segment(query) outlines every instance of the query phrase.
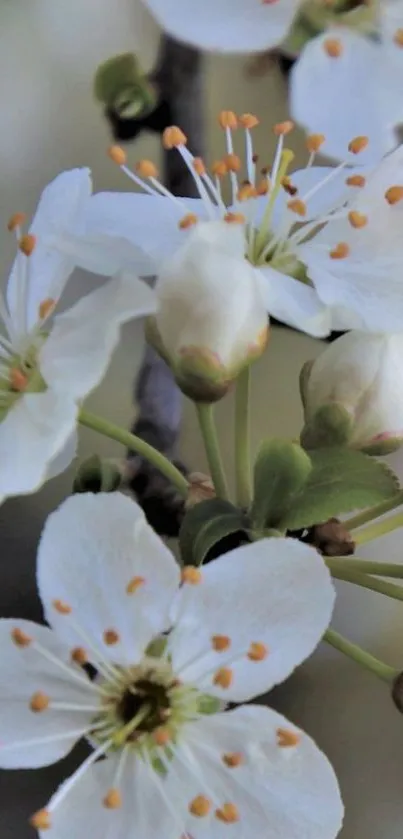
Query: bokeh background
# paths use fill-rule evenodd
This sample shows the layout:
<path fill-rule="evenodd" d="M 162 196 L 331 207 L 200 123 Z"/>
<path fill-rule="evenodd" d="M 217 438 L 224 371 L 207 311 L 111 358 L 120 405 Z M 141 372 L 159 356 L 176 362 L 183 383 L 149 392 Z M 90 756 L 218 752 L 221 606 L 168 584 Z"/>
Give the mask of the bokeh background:
<path fill-rule="evenodd" d="M 130 49 L 137 52 L 146 70 L 152 66 L 160 34 L 138 0 L 12 0 L 0 0 L 0 177 L 0 247 L 3 283 L 14 253 L 14 242 L 6 230 L 7 217 L 16 210 L 33 211 L 42 189 L 60 170 L 80 166 L 91 166 L 95 189 L 131 188 L 104 153 L 109 141 L 108 127 L 92 95 L 92 80 L 97 64 L 114 53 Z M 324 645 L 291 679 L 270 697 L 270 701 L 308 731 L 327 753 L 339 776 L 347 812 L 342 839 L 401 839 L 403 806 L 403 721 L 391 703 L 385 686 Z M 1 615 L 39 619 L 41 614 L 35 586 L 35 551 L 44 520 L 70 490 L 72 471 L 51 482 L 35 496 L 10 501 L 0 508 L 0 609 Z M 222 135 L 215 118 L 221 108 L 255 112 L 262 122 L 255 141 L 262 164 L 270 162 L 274 144 L 271 126 L 287 116 L 287 83 L 275 66 L 257 78 L 248 75 L 246 58 L 214 57 L 205 61 L 209 160 L 216 158 L 222 151 Z M 275 327 L 266 355 L 256 364 L 253 374 L 253 447 L 264 435 L 297 436 L 301 421 L 297 382 L 301 364 L 321 351 L 322 343 L 288 330 Z M 396 666 L 403 666 L 403 605 L 341 583 L 333 626 Z M 41 807 L 80 756 L 78 751 L 57 765 L 40 771 L 0 773 L 0 839 L 33 839 L 34 833 L 27 824 L 29 814 Z M 132 384 L 143 350 L 142 323 L 132 323 L 124 328 L 122 341 L 103 384 L 91 395 L 88 407 L 125 426 L 133 419 Z M 183 427 L 182 454 L 192 469 L 206 468 L 191 404 L 186 404 Z M 232 397 L 219 404 L 217 414 L 226 465 L 232 475 Z M 401 562 L 402 536 L 396 533 L 366 548 L 363 556 Z M 96 450 L 107 455 L 120 455 L 119 447 L 84 430 L 80 443 L 80 457 Z M 159 158 L 159 142 L 154 136 L 143 135 L 130 150 L 130 158 Z M 68 290 L 67 302 L 91 288 L 100 279 L 76 271 Z M 299 164 L 305 160 L 303 138 L 296 132 L 293 142 Z M 394 456 L 392 462 L 403 479 L 403 457 Z"/>

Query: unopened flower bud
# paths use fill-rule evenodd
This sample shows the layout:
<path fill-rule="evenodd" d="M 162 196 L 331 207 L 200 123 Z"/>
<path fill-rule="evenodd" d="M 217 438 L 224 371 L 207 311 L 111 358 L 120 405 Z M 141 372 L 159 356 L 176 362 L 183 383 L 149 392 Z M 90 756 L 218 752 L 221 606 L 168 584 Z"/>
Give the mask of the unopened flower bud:
<path fill-rule="evenodd" d="M 336 434 L 343 426 L 343 417 L 347 420 L 343 427 L 348 430 L 346 442 L 349 446 L 373 454 L 387 454 L 399 448 L 403 441 L 403 369 L 402 365 L 403 345 L 403 333 L 393 334 L 368 334 L 354 331 L 336 340 L 312 363 L 303 379 L 303 398 L 306 424 L 303 436 L 307 429 L 311 439 L 316 435 L 319 439 L 322 435 L 321 422 L 327 423 L 327 434 L 333 425 Z"/>
<path fill-rule="evenodd" d="M 193 400 L 201 402 L 214 402 L 223 397 L 241 369 L 261 354 L 266 344 L 268 331 L 268 317 L 255 272 L 244 257 L 244 234 L 242 225 L 230 225 L 223 222 L 200 223 L 195 226 L 183 245 L 161 271 L 157 286 L 158 311 L 148 328 L 148 339 L 169 363 L 182 390 Z"/>
<path fill-rule="evenodd" d="M 110 459 L 101 459 L 96 453 L 83 461 L 78 468 L 74 479 L 73 488 L 73 493 L 84 493 L 114 492 L 119 488 L 122 478 L 122 472 L 117 462 Z"/>

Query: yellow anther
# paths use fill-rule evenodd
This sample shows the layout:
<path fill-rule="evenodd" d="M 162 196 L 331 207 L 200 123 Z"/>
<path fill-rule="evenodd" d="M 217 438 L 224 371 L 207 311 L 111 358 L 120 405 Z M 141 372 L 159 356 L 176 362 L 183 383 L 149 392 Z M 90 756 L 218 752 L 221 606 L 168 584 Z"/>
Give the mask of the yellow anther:
<path fill-rule="evenodd" d="M 244 201 L 257 196 L 257 191 L 255 187 L 250 184 L 245 184 L 240 187 L 238 192 L 237 197 L 239 201 Z"/>
<path fill-rule="evenodd" d="M 12 640 L 18 647 L 23 648 L 28 647 L 32 642 L 33 638 L 19 628 L 15 628 L 10 632 Z"/>
<path fill-rule="evenodd" d="M 227 753 L 222 756 L 222 759 L 226 766 L 230 768 L 234 768 L 239 766 L 244 763 L 244 758 L 241 752 L 234 752 L 232 753 Z"/>
<path fill-rule="evenodd" d="M 204 175 L 206 172 L 206 167 L 202 158 L 198 157 L 197 157 L 193 159 L 193 163 L 192 163 L 194 171 L 199 175 Z"/>
<path fill-rule="evenodd" d="M 306 217 L 307 207 L 305 202 L 300 199 L 293 199 L 287 203 L 287 207 L 293 212 L 302 217 Z"/>
<path fill-rule="evenodd" d="M 239 156 L 233 153 L 225 155 L 224 161 L 227 167 L 227 171 L 238 172 L 241 168 L 242 164 Z"/>
<path fill-rule="evenodd" d="M 110 809 L 119 809 L 122 805 L 122 798 L 121 794 L 118 789 L 114 788 L 110 788 L 103 799 L 103 804 L 105 808 Z"/>
<path fill-rule="evenodd" d="M 127 161 L 127 157 L 126 153 L 123 148 L 117 145 L 111 145 L 108 150 L 108 155 L 112 160 L 115 163 L 120 166 L 125 165 Z"/>
<path fill-rule="evenodd" d="M 290 119 L 285 121 L 281 122 L 274 125 L 273 130 L 274 134 L 277 136 L 283 135 L 284 136 L 290 133 L 294 128 L 294 124 Z"/>
<path fill-rule="evenodd" d="M 22 371 L 17 368 L 11 368 L 9 374 L 9 379 L 12 390 L 18 392 L 24 392 L 28 385 L 28 378 Z"/>
<path fill-rule="evenodd" d="M 228 223 L 237 223 L 242 224 L 246 223 L 246 219 L 244 215 L 240 213 L 238 213 L 228 212 L 224 217 L 224 221 Z"/>
<path fill-rule="evenodd" d="M 220 112 L 218 119 L 221 128 L 226 129 L 224 128 L 236 129 L 238 126 L 238 120 L 236 114 L 232 111 L 224 111 L 224 110 Z"/>
<path fill-rule="evenodd" d="M 233 681 L 233 671 L 229 668 L 220 668 L 214 675 L 213 680 L 213 684 L 219 686 L 224 689 L 228 689 L 231 685 Z"/>
<path fill-rule="evenodd" d="M 350 252 L 350 248 L 348 244 L 344 242 L 340 242 L 331 250 L 329 255 L 333 259 L 343 259 L 349 256 Z"/>
<path fill-rule="evenodd" d="M 48 695 L 40 691 L 38 691 L 32 695 L 29 704 L 30 710 L 37 713 L 45 711 L 49 707 L 50 699 Z"/>
<path fill-rule="evenodd" d="M 172 737 L 169 728 L 164 726 L 160 726 L 155 729 L 152 734 L 153 739 L 156 744 L 161 747 L 165 746 L 171 741 Z"/>
<path fill-rule="evenodd" d="M 19 248 L 21 252 L 25 254 L 26 256 L 30 256 L 34 250 L 36 243 L 36 237 L 32 234 L 25 234 L 20 238 L 19 243 Z"/>
<path fill-rule="evenodd" d="M 259 124 L 259 119 L 253 114 L 249 113 L 245 113 L 239 117 L 239 121 L 240 125 L 246 129 L 251 129 L 255 127 Z"/>
<path fill-rule="evenodd" d="M 212 173 L 219 178 L 223 177 L 228 173 L 228 169 L 226 164 L 224 160 L 218 160 L 213 163 L 211 169 Z"/>
<path fill-rule="evenodd" d="M 368 222 L 368 217 L 364 214 L 357 211 L 350 211 L 348 214 L 348 218 L 349 222 L 353 228 L 358 229 L 362 228 L 366 226 Z"/>
<path fill-rule="evenodd" d="M 63 601 L 59 599 L 54 599 L 56 600 L 53 600 L 52 604 L 54 608 L 59 614 L 66 615 L 71 614 L 72 610 L 72 609 L 68 604 Z"/>
<path fill-rule="evenodd" d="M 202 572 L 197 568 L 193 566 L 186 566 L 182 568 L 181 576 L 182 582 L 187 584 L 196 585 L 200 583 L 202 579 Z"/>
<path fill-rule="evenodd" d="M 136 164 L 135 169 L 139 176 L 145 178 L 158 178 L 158 171 L 156 165 L 150 160 L 146 159 L 142 159 Z"/>
<path fill-rule="evenodd" d="M 240 817 L 238 809 L 234 803 L 230 802 L 225 802 L 221 808 L 216 809 L 215 814 L 217 818 L 221 821 L 225 823 L 233 823 L 238 822 Z"/>
<path fill-rule="evenodd" d="M 202 818 L 208 815 L 211 809 L 211 802 L 206 796 L 202 795 L 198 795 L 190 802 L 188 808 L 190 813 L 195 817 Z"/>
<path fill-rule="evenodd" d="M 337 58 L 341 56 L 343 52 L 343 45 L 340 39 L 334 38 L 327 38 L 323 43 L 323 48 L 327 55 L 332 58 Z"/>
<path fill-rule="evenodd" d="M 43 830 L 50 829 L 51 825 L 51 820 L 49 811 L 45 809 L 41 809 L 31 816 L 29 820 L 30 824 L 34 829 L 39 830 Z"/>
<path fill-rule="evenodd" d="M 252 661 L 256 661 L 256 662 L 265 660 L 269 654 L 269 650 L 265 644 L 261 642 L 252 642 L 250 646 L 249 650 L 247 654 L 248 658 Z"/>
<path fill-rule="evenodd" d="M 354 154 L 358 154 L 362 151 L 368 146 L 369 140 L 367 136 L 357 136 L 350 141 L 348 145 L 348 150 Z"/>
<path fill-rule="evenodd" d="M 134 593 L 145 584 L 145 578 L 142 576 L 134 576 L 129 582 L 126 587 L 126 594 L 132 594 Z"/>
<path fill-rule="evenodd" d="M 306 147 L 310 153 L 314 153 L 318 151 L 322 146 L 326 140 L 325 135 L 317 133 L 315 133 L 308 136 L 306 140 Z"/>
<path fill-rule="evenodd" d="M 356 174 L 357 175 L 352 175 L 346 178 L 346 181 L 345 181 L 348 186 L 361 187 L 361 188 L 365 186 L 366 182 L 366 178 L 362 175 Z"/>
<path fill-rule="evenodd" d="M 282 728 L 278 728 L 276 733 L 277 735 L 277 742 L 278 746 L 283 747 L 294 747 L 300 743 L 301 737 L 298 733 L 289 729 Z"/>
<path fill-rule="evenodd" d="M 385 198 L 390 205 L 393 205 L 399 202 L 403 199 L 403 185 L 396 185 L 388 188 L 385 193 Z"/>
<path fill-rule="evenodd" d="M 393 40 L 395 44 L 399 47 L 403 47 L 403 28 L 398 28 L 394 34 Z"/>
<path fill-rule="evenodd" d="M 213 635 L 211 639 L 212 645 L 215 650 L 219 652 L 227 650 L 231 644 L 231 640 L 229 636 L 223 635 Z"/>
<path fill-rule="evenodd" d="M 25 223 L 26 219 L 26 214 L 21 212 L 17 212 L 11 216 L 8 222 L 7 227 L 8 231 L 13 232 L 16 228 L 20 227 Z"/>
<path fill-rule="evenodd" d="M 177 126 L 170 126 L 165 129 L 162 136 L 162 141 L 164 148 L 168 149 L 172 149 L 182 145 L 187 145 L 187 138 L 183 131 Z"/>
<path fill-rule="evenodd" d="M 42 301 L 39 305 L 38 311 L 39 317 L 42 320 L 46 318 L 55 308 L 57 302 L 52 298 L 47 298 Z"/>
<path fill-rule="evenodd" d="M 81 665 L 85 665 L 88 661 L 88 657 L 86 652 L 84 648 L 80 647 L 77 647 L 72 650 L 71 655 L 71 660 L 75 663 Z"/>
<path fill-rule="evenodd" d="M 192 213 L 187 213 L 178 223 L 178 227 L 181 229 L 187 229 L 192 226 L 198 223 L 198 216 Z"/>
<path fill-rule="evenodd" d="M 104 643 L 109 646 L 112 646 L 118 643 L 120 639 L 119 635 L 117 631 L 113 629 L 108 629 L 104 631 L 103 636 Z"/>

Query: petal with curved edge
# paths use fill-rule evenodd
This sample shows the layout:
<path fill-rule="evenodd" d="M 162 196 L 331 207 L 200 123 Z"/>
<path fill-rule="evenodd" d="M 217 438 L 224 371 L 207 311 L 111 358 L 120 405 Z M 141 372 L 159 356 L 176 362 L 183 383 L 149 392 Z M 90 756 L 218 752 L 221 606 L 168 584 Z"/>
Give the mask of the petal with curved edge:
<path fill-rule="evenodd" d="M 314 288 L 268 266 L 257 270 L 261 291 L 269 314 L 281 322 L 315 337 L 325 337 L 331 332 L 331 315 L 330 311 L 319 298 Z"/>
<path fill-rule="evenodd" d="M 84 211 L 92 190 L 91 174 L 89 169 L 82 168 L 61 172 L 43 191 L 29 231 L 37 238 L 35 249 L 29 258 L 19 253 L 14 263 L 7 286 L 7 300 L 11 313 L 15 313 L 21 299 L 21 284 L 23 272 L 27 270 L 26 283 L 26 291 L 27 325 L 29 329 L 38 322 L 39 307 L 42 302 L 49 299 L 58 300 L 76 263 L 72 257 L 61 253 L 51 242 L 63 233 L 78 232 L 84 216 Z"/>
<path fill-rule="evenodd" d="M 211 810 L 203 819 L 188 814 L 186 828 L 188 835 L 226 839 L 229 831 L 237 839 L 244 839 L 248 836 L 259 836 L 271 839 L 334 839 L 342 825 L 343 809 L 336 777 L 328 760 L 311 739 L 281 715 L 266 707 L 250 705 L 207 717 L 188 725 L 169 765 L 165 785 L 167 794 L 179 813 L 184 799 L 189 803 L 202 794 L 211 802 Z M 216 810 L 223 806 L 224 802 L 231 802 L 236 808 L 238 819 L 229 825 L 216 817 Z M 227 765 L 232 758 L 236 765 Z"/>
<path fill-rule="evenodd" d="M 201 49 L 220 52 L 248 52 L 265 50 L 277 45 L 285 38 L 300 4 L 300 0 L 234 0 L 204 0 L 193 7 L 190 14 L 187 0 L 145 0 L 146 4 L 164 30 L 177 39 L 193 45 Z"/>
<path fill-rule="evenodd" d="M 57 791 L 47 806 L 50 816 L 51 827 L 39 835 L 45 839 L 85 839 L 92 837 L 99 839 L 125 839 L 133 835 L 133 825 L 135 819 L 135 835 L 145 839 L 179 839 L 183 831 L 179 813 L 177 814 L 166 795 L 162 779 L 151 768 L 148 763 L 134 757 L 129 753 L 121 767 L 119 757 L 111 756 L 92 765 L 79 780 L 68 789 L 73 779 L 68 779 Z M 109 809 L 103 805 L 104 798 L 111 789 L 117 789 L 121 799 L 121 806 L 117 809 Z"/>
<path fill-rule="evenodd" d="M 78 436 L 77 431 L 75 428 L 71 435 L 70 435 L 63 448 L 50 462 L 47 469 L 46 480 L 50 480 L 65 471 L 76 457 L 78 446 Z"/>
<path fill-rule="evenodd" d="M 135 317 L 142 317 L 155 311 L 156 305 L 155 293 L 146 283 L 125 272 L 114 278 L 81 299 L 67 311 L 56 317 L 51 332 L 40 353 L 39 362 L 43 377 L 54 389 L 62 391 L 77 400 L 85 396 L 99 383 L 106 371 L 112 354 L 120 338 L 120 326 L 125 322 Z"/>
<path fill-rule="evenodd" d="M 388 80 L 382 61 L 382 53 L 377 43 L 347 28 L 336 27 L 308 42 L 292 71 L 290 89 L 290 109 L 293 117 L 310 133 L 323 133 L 327 138 L 321 150 L 324 154 L 342 160 L 351 157 L 351 164 L 366 164 L 378 161 L 385 153 L 395 147 L 397 142 L 393 129 L 392 109 L 388 97 Z M 348 155 L 348 144 L 353 137 L 365 135 L 369 138 L 368 148 L 357 156 Z M 334 39 L 340 41 L 342 52 L 338 57 L 330 57 L 324 47 L 325 42 Z"/>
<path fill-rule="evenodd" d="M 85 217 L 85 231 L 87 236 L 102 235 L 109 237 L 122 237 L 134 246 L 139 261 L 138 274 L 153 274 L 164 259 L 169 258 L 186 239 L 187 233 L 178 226 L 181 219 L 190 212 L 203 219 L 206 215 L 202 199 L 181 198 L 174 201 L 162 196 L 153 196 L 137 193 L 100 192 L 94 195 L 87 206 Z"/>
<path fill-rule="evenodd" d="M 19 399 L 0 424 L 0 502 L 9 496 L 28 494 L 37 490 L 46 479 L 49 465 L 54 458 L 60 453 L 75 428 L 77 412 L 77 405 L 62 392 L 56 393 L 50 389 L 41 394 L 28 393 Z"/>
<path fill-rule="evenodd" d="M 175 625 L 168 642 L 175 672 L 182 681 L 195 683 L 201 690 L 232 702 L 241 702 L 263 693 L 282 681 L 315 649 L 330 621 L 335 595 L 328 570 L 319 554 L 312 548 L 292 539 L 262 540 L 230 552 L 202 569 L 202 579 L 198 585 L 185 584 L 178 597 Z M 217 672 L 228 667 L 230 683 L 222 688 L 217 680 Z M 217 651 L 214 640 L 217 635 L 226 638 L 226 647 Z"/>
<path fill-rule="evenodd" d="M 69 498 L 48 518 L 40 542 L 38 556 L 38 585 L 47 620 L 65 642 L 73 646 L 81 644 L 86 648 L 85 636 L 93 646 L 87 650 L 89 657 L 102 658 L 129 665 L 138 662 L 146 647 L 153 637 L 166 628 L 169 607 L 179 584 L 179 569 L 171 553 L 147 523 L 141 508 L 130 499 L 119 493 L 101 493 L 96 495 L 80 494 Z M 59 610 L 57 600 L 66 603 L 72 612 L 64 614 Z M 80 641 L 80 627 L 84 634 Z"/>
<path fill-rule="evenodd" d="M 88 728 L 99 702 L 96 690 L 83 671 L 78 669 L 71 661 L 71 651 L 57 638 L 56 634 L 47 628 L 25 620 L 17 619 L 2 619 L 0 623 L 0 638 L 2 678 L 0 688 L 0 767 L 5 768 L 34 768 L 51 764 L 65 756 Z M 21 641 L 15 644 L 12 633 Z M 32 711 L 31 702 L 38 709 Z M 63 704 L 65 708 L 57 708 L 58 704 Z"/>

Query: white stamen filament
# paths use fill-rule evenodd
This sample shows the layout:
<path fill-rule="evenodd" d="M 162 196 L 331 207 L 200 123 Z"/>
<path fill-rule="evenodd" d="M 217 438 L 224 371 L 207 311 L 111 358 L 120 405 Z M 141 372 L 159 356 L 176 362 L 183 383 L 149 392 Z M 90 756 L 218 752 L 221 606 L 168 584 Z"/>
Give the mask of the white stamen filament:
<path fill-rule="evenodd" d="M 131 170 L 130 168 L 123 164 L 120 167 L 123 172 L 137 185 L 141 187 L 144 191 L 150 195 L 154 196 L 158 194 L 157 192 Z"/>
<path fill-rule="evenodd" d="M 92 752 L 74 773 L 68 779 L 62 786 L 52 799 L 48 806 L 49 813 L 53 813 L 55 810 L 65 798 L 76 784 L 83 776 L 88 769 L 97 761 L 99 757 L 103 756 L 112 744 L 112 741 L 110 740 Z"/>
<path fill-rule="evenodd" d="M 21 253 L 17 259 L 17 266 L 21 265 L 21 270 L 17 272 L 19 275 L 16 279 L 16 309 L 15 316 L 17 331 L 20 337 L 25 336 L 27 331 L 27 303 L 30 268 L 30 257 Z"/>
<path fill-rule="evenodd" d="M 245 132 L 246 158 L 247 170 L 248 179 L 252 186 L 255 186 L 256 172 L 256 166 L 253 160 L 253 146 L 251 134 L 250 130 L 246 127 Z"/>
<path fill-rule="evenodd" d="M 70 615 L 65 615 L 71 627 L 84 642 L 85 645 L 92 654 L 93 658 L 92 662 L 99 672 L 107 679 L 114 677 L 119 676 L 119 672 L 117 668 L 110 664 L 104 655 L 78 623 Z"/>
<path fill-rule="evenodd" d="M 150 181 L 158 192 L 165 197 L 169 198 L 174 204 L 180 208 L 182 214 L 189 212 L 186 204 L 181 201 L 175 196 L 161 183 L 154 177 L 150 177 Z"/>
<path fill-rule="evenodd" d="M 74 712 L 81 712 L 98 713 L 101 709 L 101 704 L 97 705 L 83 705 L 71 703 L 60 702 L 51 700 L 49 708 L 52 710 Z"/>
<path fill-rule="evenodd" d="M 314 161 L 316 156 L 316 152 L 312 151 L 309 156 L 308 161 L 306 167 L 306 169 L 308 169 L 312 167 Z"/>
<path fill-rule="evenodd" d="M 235 172 L 230 171 L 230 178 L 232 194 L 232 203 L 236 208 L 239 203 L 237 197 L 239 190 L 239 186 L 237 177 Z M 226 126 L 225 131 L 226 140 L 227 154 L 232 155 L 234 154 L 234 150 L 231 130 L 229 126 Z"/>
<path fill-rule="evenodd" d="M 80 683 L 82 685 L 86 687 L 90 692 L 100 693 L 100 690 L 95 683 L 90 681 L 88 677 L 80 674 L 73 666 L 70 666 L 37 642 L 38 641 L 33 641 L 32 646 L 33 649 L 44 657 L 58 668 L 68 673 L 69 677 Z"/>
<path fill-rule="evenodd" d="M 90 729 L 90 725 L 84 728 L 70 730 L 51 735 L 7 743 L 0 745 L 0 756 L 3 751 L 8 751 L 19 748 L 29 748 L 44 745 L 55 742 L 72 739 L 78 741 L 87 735 Z"/>
<path fill-rule="evenodd" d="M 322 189 L 322 187 L 328 183 L 348 165 L 348 160 L 341 163 L 323 178 L 323 180 L 318 183 L 307 192 L 301 199 L 305 203 L 311 199 L 316 193 Z"/>
<path fill-rule="evenodd" d="M 276 184 L 281 163 L 284 143 L 284 135 L 280 134 L 278 139 L 276 151 L 271 173 L 270 178 L 271 176 L 271 181 L 273 185 Z"/>
<path fill-rule="evenodd" d="M 227 213 L 227 209 L 223 201 L 221 193 L 220 183 L 218 178 L 216 178 L 216 185 L 207 173 L 206 173 L 201 176 L 203 181 L 210 190 L 211 193 L 215 202 L 223 213 Z"/>
<path fill-rule="evenodd" d="M 210 220 L 214 220 L 216 216 L 214 210 L 214 206 L 209 196 L 206 188 L 199 174 L 195 170 L 193 165 L 194 157 L 185 146 L 181 145 L 177 147 L 177 149 L 188 168 L 197 186 L 201 198 L 209 216 Z"/>
<path fill-rule="evenodd" d="M 177 826 L 178 832 L 178 837 L 182 837 L 186 832 L 186 827 L 184 822 L 182 821 L 174 804 L 165 790 L 163 781 L 158 774 L 153 768 L 148 755 L 142 750 L 141 755 L 143 762 L 147 768 L 148 773 L 154 784 L 157 788 L 161 797 L 164 801 L 168 810 L 171 814 Z M 157 755 L 163 760 L 162 756 L 163 754 L 162 750 L 158 750 L 162 753 Z"/>

